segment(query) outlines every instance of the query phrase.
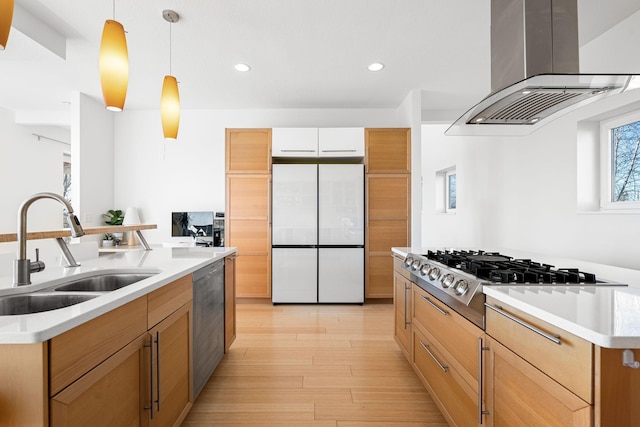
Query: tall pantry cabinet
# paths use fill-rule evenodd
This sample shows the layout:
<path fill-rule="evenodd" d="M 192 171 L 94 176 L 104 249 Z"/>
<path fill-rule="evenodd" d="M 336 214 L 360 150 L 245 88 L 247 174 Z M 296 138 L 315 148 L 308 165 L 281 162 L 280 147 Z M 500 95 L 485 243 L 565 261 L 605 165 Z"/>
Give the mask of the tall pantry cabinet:
<path fill-rule="evenodd" d="M 225 220 L 226 246 L 238 247 L 235 270 L 236 276 L 236 297 L 271 298 L 271 236 L 270 205 L 271 183 L 271 129 L 226 129 L 226 216 Z"/>
<path fill-rule="evenodd" d="M 366 272 L 365 279 L 366 285 L 365 298 L 393 298 L 393 259 L 390 255 L 392 247 L 403 247 L 410 246 L 410 209 L 411 201 L 410 194 L 411 172 L 411 130 L 407 128 L 379 129 L 365 129 L 365 156 L 367 219 L 365 242 Z"/>

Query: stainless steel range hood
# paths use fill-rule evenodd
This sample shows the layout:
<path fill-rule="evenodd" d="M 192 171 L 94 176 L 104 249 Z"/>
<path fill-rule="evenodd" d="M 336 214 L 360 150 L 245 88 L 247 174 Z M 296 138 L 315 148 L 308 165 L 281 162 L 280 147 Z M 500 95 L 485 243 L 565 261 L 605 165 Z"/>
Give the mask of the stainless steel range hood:
<path fill-rule="evenodd" d="M 491 0 L 491 61 L 492 93 L 460 117 L 444 134 L 449 135 L 524 135 L 529 134 L 558 117 L 584 105 L 625 90 L 635 75 L 607 74 L 579 74 L 577 0 Z"/>

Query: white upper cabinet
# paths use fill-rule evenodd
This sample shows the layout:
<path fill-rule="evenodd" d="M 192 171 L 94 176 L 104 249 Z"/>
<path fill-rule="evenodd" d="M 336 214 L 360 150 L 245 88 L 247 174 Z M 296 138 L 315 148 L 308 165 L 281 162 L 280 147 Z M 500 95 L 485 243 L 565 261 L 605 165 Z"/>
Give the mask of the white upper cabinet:
<path fill-rule="evenodd" d="M 272 157 L 318 157 L 318 128 L 272 128 Z"/>
<path fill-rule="evenodd" d="M 364 128 L 350 128 L 272 128 L 272 157 L 305 157 L 309 158 L 320 157 L 324 158 L 331 157 L 364 157 Z"/>
<path fill-rule="evenodd" d="M 364 157 L 364 128 L 358 127 L 353 128 L 320 128 L 319 131 L 318 145 L 319 157 Z"/>

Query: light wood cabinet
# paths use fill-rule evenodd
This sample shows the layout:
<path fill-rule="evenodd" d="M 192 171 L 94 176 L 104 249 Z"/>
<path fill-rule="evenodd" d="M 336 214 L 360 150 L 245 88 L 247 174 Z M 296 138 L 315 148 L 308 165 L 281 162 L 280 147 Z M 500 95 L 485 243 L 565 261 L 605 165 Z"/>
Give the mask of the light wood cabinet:
<path fill-rule="evenodd" d="M 179 425 L 188 413 L 192 405 L 190 380 L 191 368 L 190 360 L 191 352 L 190 340 L 191 320 L 191 304 L 185 304 L 149 331 L 151 348 L 151 361 L 153 368 L 151 372 L 152 377 L 150 394 L 152 398 L 150 404 L 154 408 L 149 411 L 150 421 L 149 426 L 168 426 Z"/>
<path fill-rule="evenodd" d="M 235 254 L 225 257 L 225 353 L 228 353 L 231 344 L 235 341 L 236 335 L 236 270 L 236 260 L 237 256 Z"/>
<path fill-rule="evenodd" d="M 226 138 L 226 208 L 225 221 L 226 245 L 237 247 L 239 257 L 235 265 L 236 279 L 236 297 L 271 298 L 271 292 L 271 133 L 271 129 L 227 129 Z"/>
<path fill-rule="evenodd" d="M 414 323 L 412 327 L 413 341 L 413 368 L 435 402 L 450 425 L 463 427 L 478 426 L 477 411 L 477 393 L 460 377 L 460 373 L 455 367 L 452 360 L 442 351 L 443 347 L 424 329 Z"/>
<path fill-rule="evenodd" d="M 365 155 L 366 173 L 380 173 L 385 174 L 404 173 L 409 174 L 411 171 L 411 130 L 408 128 L 385 128 L 379 129 L 373 128 L 369 128 L 365 130 Z"/>
<path fill-rule="evenodd" d="M 226 173 L 270 173 L 271 167 L 271 129 L 226 129 Z"/>
<path fill-rule="evenodd" d="M 559 328 L 514 308 L 501 303 L 488 296 L 486 315 L 486 332 L 493 338 L 578 396 L 588 403 L 593 403 L 592 375 L 593 357 L 593 345 L 587 341 Z M 517 322 L 506 316 L 511 316 L 521 322 Z M 548 334 L 545 337 L 535 330 Z M 530 326 L 526 328 L 523 323 Z"/>
<path fill-rule="evenodd" d="M 393 297 L 393 279 L 392 272 L 393 268 L 390 256 L 392 247 L 405 247 L 410 245 L 410 184 L 411 174 L 366 174 L 367 223 L 365 239 L 367 265 L 366 270 L 366 298 L 388 298 Z"/>
<path fill-rule="evenodd" d="M 396 269 L 394 273 L 394 337 L 400 348 L 409 361 L 412 362 L 411 333 L 412 293 L 412 283 L 408 278 L 403 275 Z M 394 264 L 400 262 L 394 258 Z"/>
<path fill-rule="evenodd" d="M 588 427 L 592 425 L 592 409 L 590 405 L 491 337 L 487 337 L 486 343 L 490 351 L 485 363 L 487 378 L 485 395 L 487 400 L 487 425 L 497 427 L 510 427 L 519 425 L 535 427 L 562 427 L 581 426 Z M 561 365 L 563 361 L 557 360 L 555 362 Z"/>
<path fill-rule="evenodd" d="M 482 356 L 481 351 L 484 332 L 472 323 L 429 294 L 417 285 L 413 283 L 412 310 L 412 319 L 414 367 L 444 414 L 451 424 L 459 426 L 478 425 L 478 403 L 480 396 L 479 360 Z"/>
<path fill-rule="evenodd" d="M 105 427 L 118 426 L 141 426 L 146 416 L 143 410 L 147 390 L 143 387 L 145 350 L 146 335 L 142 335 L 136 339 L 51 399 L 50 404 L 50 427 L 86 426 Z"/>
<path fill-rule="evenodd" d="M 595 425 L 599 427 L 637 427 L 640 423 L 640 406 L 637 399 L 640 394 L 640 369 L 627 367 L 622 364 L 622 360 L 624 349 L 609 349 L 596 346 L 594 355 L 595 363 L 594 371 L 595 403 L 594 409 L 595 415 Z M 640 359 L 640 349 L 630 349 L 634 354 L 634 360 Z"/>

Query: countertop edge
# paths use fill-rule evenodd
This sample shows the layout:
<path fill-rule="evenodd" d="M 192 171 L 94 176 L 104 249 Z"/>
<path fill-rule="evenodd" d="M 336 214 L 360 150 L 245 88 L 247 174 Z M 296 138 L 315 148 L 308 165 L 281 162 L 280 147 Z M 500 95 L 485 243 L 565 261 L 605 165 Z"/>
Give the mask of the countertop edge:
<path fill-rule="evenodd" d="M 76 314 L 72 314 L 76 305 L 46 312 L 22 315 L 6 316 L 0 316 L 8 322 L 14 321 L 18 322 L 39 317 L 48 323 L 47 327 L 26 331 L 12 331 L 4 332 L 0 330 L 0 344 L 33 344 L 43 342 L 61 334 L 145 295 L 150 293 L 177 279 L 224 258 L 237 252 L 237 248 L 231 247 L 215 252 L 211 252 L 211 257 L 198 257 L 190 258 L 191 262 L 186 266 L 170 268 L 150 278 L 118 290 L 107 293 L 89 301 L 83 303 L 88 309 Z M 54 320 L 57 315 L 64 318 L 58 321 Z M 155 267 L 145 266 L 147 270 Z M 123 266 L 123 270 L 131 267 Z"/>

